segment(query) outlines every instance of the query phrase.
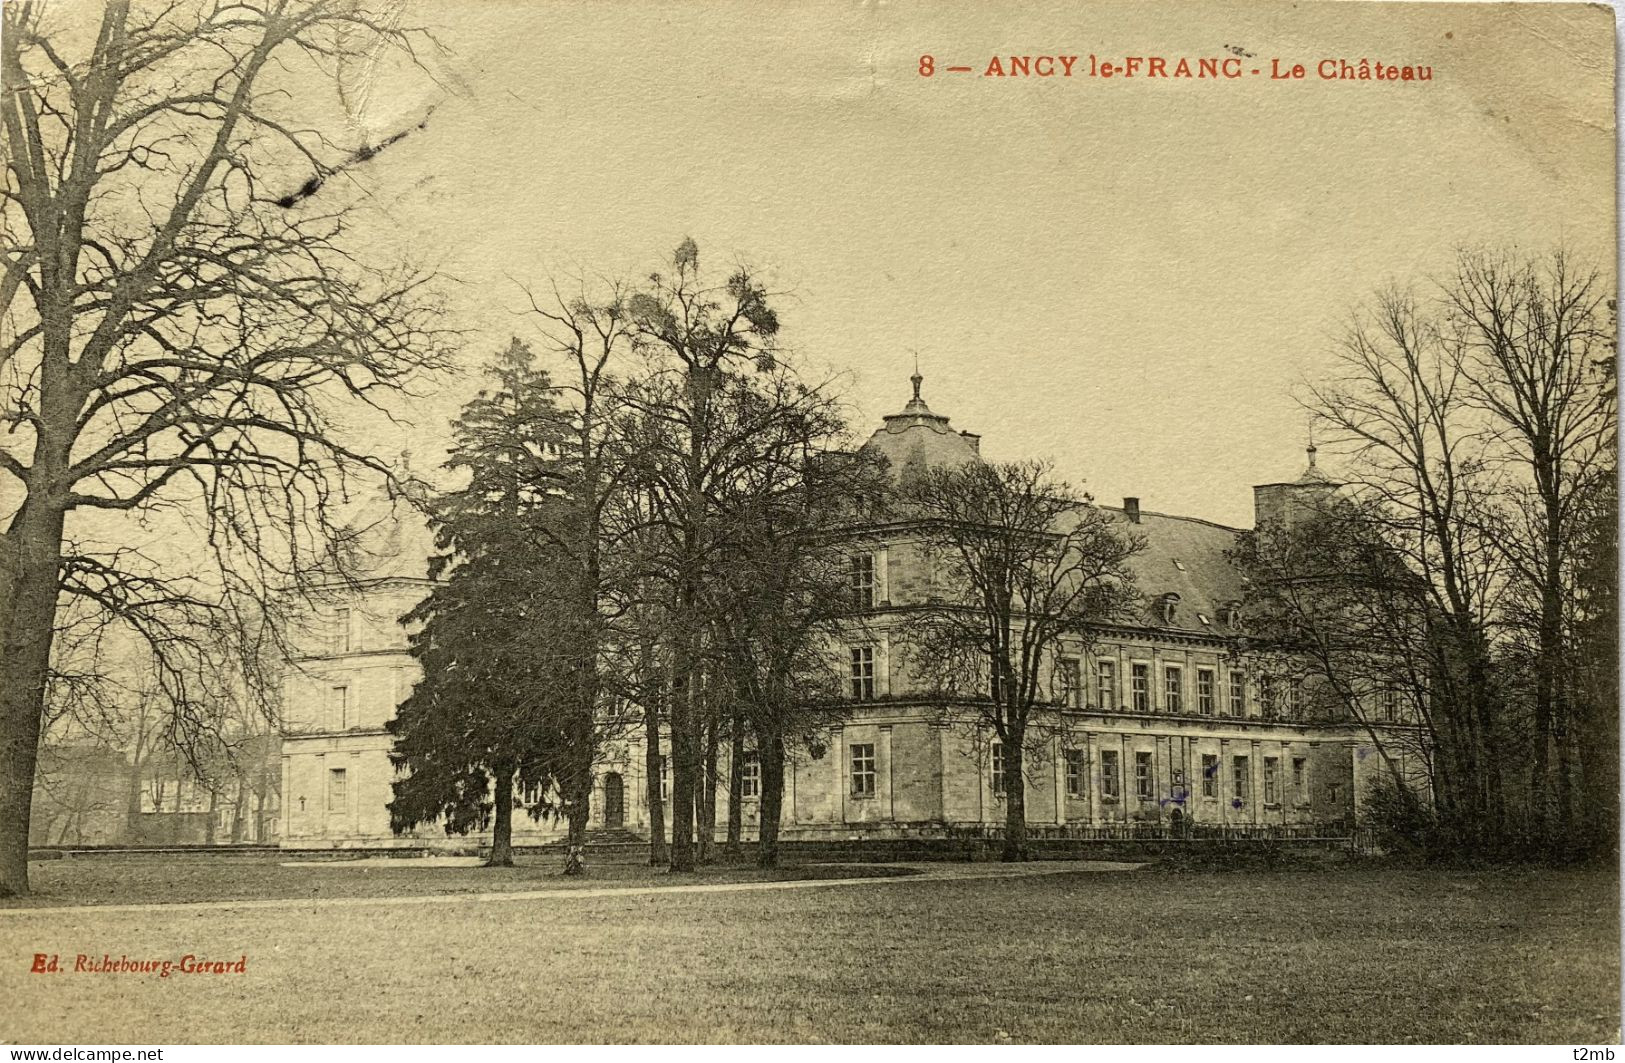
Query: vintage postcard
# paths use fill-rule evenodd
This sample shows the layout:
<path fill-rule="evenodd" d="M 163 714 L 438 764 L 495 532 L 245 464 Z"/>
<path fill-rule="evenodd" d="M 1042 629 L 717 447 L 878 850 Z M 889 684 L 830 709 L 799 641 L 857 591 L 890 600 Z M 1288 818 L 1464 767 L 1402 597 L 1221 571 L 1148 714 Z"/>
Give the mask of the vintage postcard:
<path fill-rule="evenodd" d="M 1615 13 L 1581 3 L 1161 2 L 366 0 L 5 0 L 0 40 L 0 1035 L 16 1059 L 163 1059 L 164 1046 L 713 1043 L 1540 1044 L 1603 1060 L 1620 1040 Z"/>

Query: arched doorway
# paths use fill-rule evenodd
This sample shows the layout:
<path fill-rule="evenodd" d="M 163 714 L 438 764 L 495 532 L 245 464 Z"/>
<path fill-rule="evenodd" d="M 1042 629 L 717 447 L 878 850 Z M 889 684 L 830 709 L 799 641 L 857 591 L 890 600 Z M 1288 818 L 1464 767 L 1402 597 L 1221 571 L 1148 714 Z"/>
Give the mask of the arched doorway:
<path fill-rule="evenodd" d="M 619 773 L 611 772 L 604 777 L 603 811 L 604 827 L 610 829 L 621 828 L 624 824 L 624 785 L 622 777 Z"/>

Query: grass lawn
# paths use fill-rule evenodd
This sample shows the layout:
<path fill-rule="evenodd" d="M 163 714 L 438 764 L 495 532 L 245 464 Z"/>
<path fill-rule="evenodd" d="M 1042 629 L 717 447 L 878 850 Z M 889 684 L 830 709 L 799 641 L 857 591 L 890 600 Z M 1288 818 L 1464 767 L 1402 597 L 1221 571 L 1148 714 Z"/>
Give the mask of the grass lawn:
<path fill-rule="evenodd" d="M 100 855 L 30 863 L 31 896 L 21 899 L 0 899 L 0 908 L 261 899 L 307 899 L 333 897 L 388 897 L 571 888 L 676 884 L 678 878 L 641 860 L 591 861 L 587 877 L 562 877 L 562 855 L 522 855 L 514 868 L 436 867 L 410 857 L 382 860 L 288 854 L 175 854 L 169 855 Z M 810 866 L 761 871 L 749 865 L 719 865 L 706 868 L 682 882 L 737 882 L 895 874 L 896 870 L 872 865 L 855 867 Z"/>
<path fill-rule="evenodd" d="M 1619 1040 L 1618 878 L 1612 873 L 1572 871 L 1465 873 L 1364 869 L 1302 872 L 1065 872 L 1018 879 L 882 879 L 869 884 L 772 892 L 688 893 L 419 905 L 117 913 L 39 910 L 0 917 L 0 1000 L 25 1003 L 0 1009 L 0 1039 L 28 1042 L 323 1041 L 720 1041 L 1515 1042 L 1590 1044 Z M 176 958 L 184 953 L 249 959 L 243 975 L 28 974 L 34 952 Z"/>

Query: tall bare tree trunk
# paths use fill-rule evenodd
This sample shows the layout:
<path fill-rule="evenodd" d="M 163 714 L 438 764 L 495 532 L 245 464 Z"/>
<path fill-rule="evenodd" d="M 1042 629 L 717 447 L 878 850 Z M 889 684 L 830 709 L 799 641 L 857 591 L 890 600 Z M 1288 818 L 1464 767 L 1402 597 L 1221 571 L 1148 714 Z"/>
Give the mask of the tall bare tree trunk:
<path fill-rule="evenodd" d="M 1533 729 L 1533 756 L 1530 772 L 1530 798 L 1532 826 L 1537 843 L 1543 846 L 1556 846 L 1566 825 L 1554 817 L 1550 793 L 1552 749 L 1556 727 L 1557 662 L 1561 652 L 1561 593 L 1548 574 L 1541 589 L 1541 605 L 1536 637 L 1536 680 Z"/>
<path fill-rule="evenodd" d="M 236 787 L 232 813 L 230 840 L 232 844 L 239 844 L 242 840 L 248 789 L 245 779 L 239 771 L 236 780 Z"/>
<path fill-rule="evenodd" d="M 586 874 L 585 849 L 590 810 L 591 777 L 589 772 L 584 793 L 579 792 L 567 801 L 567 825 L 566 856 L 562 874 L 569 876 L 580 876 Z"/>
<path fill-rule="evenodd" d="M 662 762 L 659 707 L 665 695 L 661 692 L 646 700 L 644 708 L 646 797 L 649 817 L 650 843 L 650 866 L 662 866 L 668 863 L 669 856 L 665 833 L 664 799 L 661 785 Z"/>
<path fill-rule="evenodd" d="M 758 732 L 758 745 L 761 775 L 760 819 L 757 861 L 759 867 L 770 869 L 778 867 L 779 858 L 779 839 L 785 776 L 785 747 L 782 737 L 774 733 L 765 740 Z"/>
<path fill-rule="evenodd" d="M 1593 858 L 1607 856 L 1611 861 L 1617 858 L 1620 815 L 1620 760 L 1618 753 L 1620 742 L 1617 688 L 1609 681 L 1591 683 L 1579 702 L 1581 710 L 1571 731 L 1584 799 L 1585 854 Z M 1615 672 L 1612 658 L 1593 662 L 1592 667 L 1611 676 Z"/>
<path fill-rule="evenodd" d="M 585 850 L 590 813 L 594 773 L 593 755 L 595 743 L 590 740 L 593 721 L 591 706 L 596 700 L 595 694 L 584 694 L 584 704 L 580 709 L 585 715 L 576 725 L 582 728 L 581 739 L 574 748 L 572 758 L 562 782 L 567 825 L 566 858 L 562 873 L 568 876 L 580 876 L 586 873 Z"/>
<path fill-rule="evenodd" d="M 123 840 L 127 844 L 136 844 L 141 840 L 140 827 L 143 761 L 132 755 L 126 791 L 126 823 Z"/>
<path fill-rule="evenodd" d="M 1023 753 L 1024 749 L 1024 726 L 1007 725 L 1003 751 L 1003 782 L 1006 804 L 1005 838 L 1001 859 L 1006 862 L 1020 862 L 1028 859 Z"/>
<path fill-rule="evenodd" d="M 217 830 L 216 825 L 219 797 L 219 791 L 217 786 L 209 782 L 209 802 L 206 815 L 205 834 L 205 844 L 212 845 L 216 843 Z"/>
<path fill-rule="evenodd" d="M 679 872 L 694 871 L 696 864 L 694 837 L 694 803 L 696 792 L 697 754 L 693 725 L 692 689 L 683 689 L 672 699 L 669 774 L 671 789 L 671 820 L 670 869 Z"/>
<path fill-rule="evenodd" d="M 28 894 L 28 838 L 44 701 L 54 629 L 64 517 L 59 508 L 45 506 L 30 497 L 5 533 L 0 533 L 0 661 L 4 661 L 5 681 L 0 683 L 0 897 Z M 48 460 L 44 439 L 36 451 L 36 467 Z"/>
<path fill-rule="evenodd" d="M 692 625 L 697 616 L 697 590 L 687 580 L 678 598 L 677 623 L 681 626 L 676 641 L 677 651 L 674 657 L 674 676 L 683 684 L 671 700 L 670 773 L 672 806 L 671 871 L 692 872 L 696 868 L 695 835 L 695 803 L 698 789 L 699 755 L 697 736 L 698 714 L 698 656 Z"/>
<path fill-rule="evenodd" d="M 728 782 L 728 812 L 725 854 L 730 857 L 738 857 L 742 853 L 743 787 L 743 764 L 745 757 L 744 728 L 743 714 L 736 704 L 731 714 L 730 725 L 730 756 Z"/>
<path fill-rule="evenodd" d="M 515 768 L 510 764 L 496 766 L 494 774 L 494 819 L 491 851 L 485 867 L 512 867 L 512 815 Z"/>
<path fill-rule="evenodd" d="M 698 802 L 697 813 L 699 824 L 699 843 L 697 857 L 701 864 L 714 863 L 716 852 L 717 798 L 719 775 L 719 715 L 709 696 L 705 719 L 704 758 L 702 778 L 703 786 Z"/>

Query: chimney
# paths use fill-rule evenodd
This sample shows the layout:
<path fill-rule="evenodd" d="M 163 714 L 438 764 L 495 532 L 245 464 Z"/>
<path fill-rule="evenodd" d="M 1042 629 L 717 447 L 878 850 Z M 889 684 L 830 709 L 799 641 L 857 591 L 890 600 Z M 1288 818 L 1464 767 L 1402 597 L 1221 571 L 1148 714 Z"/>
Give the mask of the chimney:
<path fill-rule="evenodd" d="M 979 455 L 979 446 L 981 435 L 968 431 L 961 431 L 960 434 L 962 439 L 970 446 L 971 450 Z"/>
<path fill-rule="evenodd" d="M 1136 497 L 1125 497 L 1123 501 L 1123 509 L 1130 522 L 1136 524 L 1140 524 L 1140 500 Z"/>

